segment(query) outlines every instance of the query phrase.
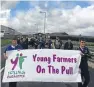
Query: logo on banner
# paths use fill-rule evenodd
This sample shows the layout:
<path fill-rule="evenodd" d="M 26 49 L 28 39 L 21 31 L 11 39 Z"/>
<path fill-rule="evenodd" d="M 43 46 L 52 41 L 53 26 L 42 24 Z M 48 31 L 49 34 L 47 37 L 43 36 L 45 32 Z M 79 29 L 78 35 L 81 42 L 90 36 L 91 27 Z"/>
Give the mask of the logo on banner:
<path fill-rule="evenodd" d="M 24 61 L 24 58 L 26 58 L 26 56 L 23 56 L 22 52 L 21 54 L 17 53 L 16 56 L 15 60 L 11 59 L 11 64 L 13 65 L 12 69 L 13 71 L 16 67 L 18 63 L 19 64 L 19 68 L 22 69 L 22 65 Z"/>
<path fill-rule="evenodd" d="M 23 56 L 23 54 L 21 52 L 20 54 L 18 53 L 17 52 L 16 57 L 15 59 L 11 59 L 10 61 L 12 65 L 12 67 L 11 71 L 8 72 L 8 74 L 7 78 L 18 78 L 26 76 L 25 75 L 25 71 L 23 69 L 23 64 L 25 60 L 25 58 L 28 56 Z M 18 64 L 19 70 L 17 69 L 16 68 Z"/>

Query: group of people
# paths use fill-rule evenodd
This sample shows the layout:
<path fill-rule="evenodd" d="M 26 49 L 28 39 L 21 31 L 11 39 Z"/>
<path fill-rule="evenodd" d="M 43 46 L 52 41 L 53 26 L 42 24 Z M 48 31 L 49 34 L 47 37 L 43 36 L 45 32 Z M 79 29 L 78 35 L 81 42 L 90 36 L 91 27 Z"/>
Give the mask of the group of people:
<path fill-rule="evenodd" d="M 24 49 L 28 49 L 28 38 L 26 37 L 22 38 L 24 37 L 20 38 L 17 38 L 17 44 L 19 45 Z"/>
<path fill-rule="evenodd" d="M 39 49 L 37 48 L 42 49 L 46 48 L 53 49 L 51 48 L 56 49 L 60 49 L 62 45 L 62 42 L 57 36 L 55 41 L 54 41 L 49 38 L 46 40 L 42 38 L 38 39 L 39 38 L 32 38 L 28 40 L 28 38 L 17 38 L 19 39 L 14 38 L 12 41 L 12 44 L 7 47 L 4 53 L 4 58 L 6 58 L 7 60 L 8 57 L 6 53 L 6 51 L 14 50 L 23 49 L 28 49 L 28 45 L 32 45 L 31 46 L 36 48 L 34 49 Z M 84 77 L 84 82 L 82 83 L 78 83 L 78 87 L 87 87 L 90 81 L 90 77 L 88 69 L 88 63 L 87 62 L 89 57 L 90 57 L 89 53 L 90 54 L 89 50 L 86 46 L 85 43 L 86 43 L 84 39 L 81 39 L 80 42 L 80 46 L 79 44 L 78 50 L 82 51 L 81 52 L 81 57 L 82 55 L 80 66 L 79 67 L 81 71 L 80 74 L 81 72 L 82 81 Z M 69 39 L 68 42 L 67 41 L 64 45 L 64 49 L 67 50 L 72 50 L 73 49 L 73 45 L 71 41 Z M 16 84 L 16 82 L 10 82 L 9 85 L 9 87 L 17 87 Z"/>
<path fill-rule="evenodd" d="M 62 42 L 63 41 L 59 39 L 59 36 L 58 38 L 57 36 L 55 40 L 50 39 L 50 37 L 48 38 L 38 37 L 40 38 L 35 37 L 29 38 L 26 37 L 22 38 L 18 38 L 17 40 L 17 44 L 21 45 L 23 49 L 28 49 L 28 47 L 31 47 L 35 49 L 61 49 L 63 44 Z M 64 44 L 63 49 L 72 50 L 73 49 L 73 45 L 70 39 L 68 39 L 68 41 Z"/>

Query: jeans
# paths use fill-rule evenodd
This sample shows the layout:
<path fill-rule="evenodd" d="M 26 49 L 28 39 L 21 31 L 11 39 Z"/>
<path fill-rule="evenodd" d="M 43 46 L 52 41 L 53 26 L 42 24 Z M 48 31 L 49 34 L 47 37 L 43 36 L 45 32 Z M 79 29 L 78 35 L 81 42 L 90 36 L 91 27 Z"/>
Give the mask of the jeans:
<path fill-rule="evenodd" d="M 16 87 L 17 86 L 17 82 L 10 82 L 9 85 L 9 87 Z"/>

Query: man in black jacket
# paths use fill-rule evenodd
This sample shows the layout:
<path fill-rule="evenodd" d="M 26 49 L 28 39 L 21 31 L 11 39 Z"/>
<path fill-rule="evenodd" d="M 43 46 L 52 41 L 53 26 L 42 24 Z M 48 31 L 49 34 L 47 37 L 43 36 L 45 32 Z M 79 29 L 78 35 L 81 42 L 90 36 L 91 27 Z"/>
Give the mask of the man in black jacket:
<path fill-rule="evenodd" d="M 84 81 L 82 85 L 82 83 L 78 83 L 78 87 L 88 87 L 88 85 L 90 81 L 90 77 L 88 69 L 88 62 L 87 64 L 88 58 L 92 57 L 90 55 L 89 49 L 85 46 L 85 40 L 83 39 L 80 40 L 80 45 L 79 49 L 81 52 L 81 57 L 82 55 L 81 60 L 81 62 L 79 67 L 81 71 L 82 82 L 84 77 Z"/>
<path fill-rule="evenodd" d="M 73 45 L 70 39 L 68 39 L 68 40 L 64 45 L 64 49 L 67 50 L 72 50 L 73 49 Z"/>
<path fill-rule="evenodd" d="M 28 49 L 28 40 L 25 38 L 23 38 L 21 42 L 21 47 L 22 45 L 23 49 Z"/>

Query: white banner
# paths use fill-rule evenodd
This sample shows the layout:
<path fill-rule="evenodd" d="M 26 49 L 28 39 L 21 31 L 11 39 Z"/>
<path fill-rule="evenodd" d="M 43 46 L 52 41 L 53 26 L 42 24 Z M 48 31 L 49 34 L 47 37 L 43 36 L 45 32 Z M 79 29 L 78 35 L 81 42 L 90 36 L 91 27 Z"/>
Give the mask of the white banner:
<path fill-rule="evenodd" d="M 79 66 L 81 59 L 80 51 L 72 50 L 65 50 L 49 49 L 39 49 L 33 50 L 35 49 L 32 49 L 28 50 L 24 50 L 16 51 L 18 50 L 13 51 L 9 51 L 7 52 L 8 58 L 6 61 L 6 65 L 3 78 L 3 82 L 25 82 L 29 81 L 36 82 L 41 82 L 39 81 L 44 82 L 81 82 L 81 77 L 79 71 Z"/>

